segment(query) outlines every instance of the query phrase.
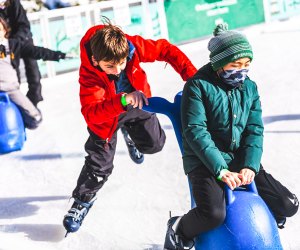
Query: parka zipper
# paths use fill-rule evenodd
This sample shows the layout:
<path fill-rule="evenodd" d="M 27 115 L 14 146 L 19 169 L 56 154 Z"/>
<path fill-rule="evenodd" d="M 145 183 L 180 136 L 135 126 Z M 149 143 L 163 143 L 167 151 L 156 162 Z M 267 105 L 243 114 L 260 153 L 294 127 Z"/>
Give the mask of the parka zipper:
<path fill-rule="evenodd" d="M 227 93 L 230 105 L 230 109 L 231 113 L 230 111 L 231 118 L 230 116 L 231 122 L 231 136 L 230 151 L 232 151 L 234 147 L 235 142 L 236 142 L 234 138 L 233 137 L 233 133 L 234 135 L 233 130 L 234 125 L 233 116 L 233 110 L 232 95 L 232 91 L 230 90 L 228 90 Z"/>
<path fill-rule="evenodd" d="M 108 143 L 113 133 L 112 134 L 113 129 L 114 129 L 118 126 L 114 126 L 115 123 L 116 125 L 118 121 L 118 117 L 117 117 L 115 118 L 114 118 L 113 122 L 113 126 L 111 126 L 111 128 L 108 134 L 108 136 L 105 140 L 104 148 L 107 149 L 109 148 Z M 112 88 L 111 86 L 107 84 L 108 85 L 107 87 L 109 88 L 107 88 L 111 97 L 112 97 L 112 93 L 113 91 L 115 95 L 116 93 L 115 83 L 113 81 Z"/>

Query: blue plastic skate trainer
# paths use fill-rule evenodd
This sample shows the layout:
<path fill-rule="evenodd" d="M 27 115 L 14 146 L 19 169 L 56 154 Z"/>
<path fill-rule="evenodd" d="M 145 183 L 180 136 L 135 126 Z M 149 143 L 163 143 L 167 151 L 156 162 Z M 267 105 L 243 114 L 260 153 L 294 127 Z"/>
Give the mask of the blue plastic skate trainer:
<path fill-rule="evenodd" d="M 6 92 L 0 92 L 0 154 L 9 153 L 13 151 L 21 150 L 24 144 L 26 137 L 24 125 L 22 117 L 20 112 L 16 105 L 12 102 L 10 100 Z"/>
<path fill-rule="evenodd" d="M 262 250 L 279 250 L 283 249 L 281 244 L 276 222 L 272 214 L 266 204 L 258 194 L 255 183 L 253 182 L 245 188 L 237 188 L 232 192 L 227 186 L 225 191 L 226 195 L 226 217 L 224 223 L 219 227 L 205 233 L 200 234 L 196 239 L 195 244 L 195 250 L 249 250 L 253 249 Z M 179 92 L 174 99 L 174 103 L 171 103 L 164 98 L 156 97 L 149 98 L 149 105 L 142 108 L 150 112 L 160 113 L 168 116 L 172 122 L 181 152 L 183 152 L 181 130 L 180 107 L 182 92 Z M 195 208 L 195 202 L 191 191 L 191 206 Z"/>

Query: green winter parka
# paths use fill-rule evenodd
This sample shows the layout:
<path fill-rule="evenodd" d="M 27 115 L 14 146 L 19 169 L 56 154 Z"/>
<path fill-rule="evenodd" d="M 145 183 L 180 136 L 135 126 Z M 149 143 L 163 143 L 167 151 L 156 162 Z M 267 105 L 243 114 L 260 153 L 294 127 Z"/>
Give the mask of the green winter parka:
<path fill-rule="evenodd" d="M 183 159 L 184 171 L 187 174 L 197 167 L 207 167 L 216 178 L 222 169 L 227 169 L 238 172 L 243 168 L 249 168 L 258 173 L 263 149 L 263 130 L 262 113 L 260 100 L 256 84 L 247 77 L 242 85 L 235 88 L 230 87 L 222 82 L 209 63 L 198 70 L 198 72 L 185 84 L 182 96 L 181 109 L 182 132 L 183 138 Z"/>

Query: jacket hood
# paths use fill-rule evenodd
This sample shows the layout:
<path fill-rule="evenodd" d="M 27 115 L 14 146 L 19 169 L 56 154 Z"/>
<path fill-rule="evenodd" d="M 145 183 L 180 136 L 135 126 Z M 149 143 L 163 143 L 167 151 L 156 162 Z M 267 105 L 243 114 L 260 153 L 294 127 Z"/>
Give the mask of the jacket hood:
<path fill-rule="evenodd" d="M 101 29 L 105 26 L 103 25 L 98 25 L 90 28 L 86 33 L 81 40 L 80 45 L 80 50 L 81 66 L 80 71 L 82 72 L 83 70 L 92 73 L 94 73 L 89 75 L 89 77 L 94 78 L 96 82 L 97 81 L 99 80 L 99 77 L 105 81 L 109 81 L 105 73 L 100 71 L 99 68 L 98 68 L 93 65 L 92 58 L 92 54 L 90 46 L 90 41 L 92 37 L 93 37 L 97 30 Z"/>

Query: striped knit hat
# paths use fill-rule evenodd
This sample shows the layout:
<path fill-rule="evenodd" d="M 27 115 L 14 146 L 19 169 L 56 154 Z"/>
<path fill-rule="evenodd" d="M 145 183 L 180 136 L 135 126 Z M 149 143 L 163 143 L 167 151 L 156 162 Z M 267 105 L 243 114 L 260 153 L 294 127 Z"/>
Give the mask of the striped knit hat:
<path fill-rule="evenodd" d="M 209 41 L 208 48 L 210 52 L 210 59 L 212 66 L 215 71 L 220 68 L 231 62 L 232 62 L 241 58 L 247 57 L 253 60 L 253 55 L 252 48 L 247 39 L 244 35 L 236 31 L 228 31 L 228 24 L 224 23 L 216 26 L 216 27 L 213 33 L 214 37 Z"/>

